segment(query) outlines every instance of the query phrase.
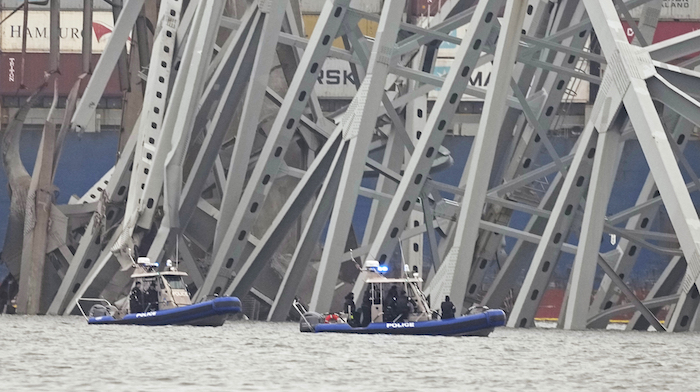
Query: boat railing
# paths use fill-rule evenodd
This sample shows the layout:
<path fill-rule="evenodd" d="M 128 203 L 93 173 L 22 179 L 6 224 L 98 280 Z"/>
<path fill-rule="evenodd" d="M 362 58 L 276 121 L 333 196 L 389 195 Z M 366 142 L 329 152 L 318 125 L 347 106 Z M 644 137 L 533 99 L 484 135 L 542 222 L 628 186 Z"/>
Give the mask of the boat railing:
<path fill-rule="evenodd" d="M 409 283 L 412 287 L 414 292 L 418 293 L 419 297 L 418 298 L 424 311 L 427 315 L 430 315 L 430 306 L 428 302 L 427 298 L 423 292 L 418 286 L 416 282 L 409 282 Z"/>
<path fill-rule="evenodd" d="M 299 313 L 302 320 L 308 325 L 311 330 L 315 329 L 314 328 L 308 320 L 306 319 L 305 314 L 307 312 L 303 305 L 296 299 L 298 298 L 294 298 L 293 302 L 293 306 L 295 310 Z"/>
<path fill-rule="evenodd" d="M 103 298 L 78 298 L 76 301 L 76 305 L 77 305 L 84 318 L 89 321 L 89 317 L 86 314 L 80 303 L 81 299 L 83 301 L 99 302 L 106 303 L 109 307 L 114 307 L 109 301 Z"/>

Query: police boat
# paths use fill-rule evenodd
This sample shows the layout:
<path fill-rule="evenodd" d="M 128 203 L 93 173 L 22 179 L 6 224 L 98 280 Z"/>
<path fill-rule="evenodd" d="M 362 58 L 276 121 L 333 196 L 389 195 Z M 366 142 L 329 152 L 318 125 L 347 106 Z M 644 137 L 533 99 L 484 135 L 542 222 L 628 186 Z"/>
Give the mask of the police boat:
<path fill-rule="evenodd" d="M 354 312 L 350 309 L 343 312 L 324 315 L 314 312 L 308 312 L 298 300 L 294 300 L 293 305 L 300 315 L 300 332 L 322 332 L 370 334 L 419 335 L 454 336 L 487 336 L 497 327 L 505 325 L 506 316 L 503 310 L 477 306 L 470 308 L 467 314 L 458 317 L 441 319 L 437 311 L 431 311 L 429 302 L 422 290 L 422 280 L 416 270 L 410 275 L 406 265 L 403 278 L 387 278 L 382 274 L 388 272 L 388 267 L 379 265 L 378 261 L 368 260 L 362 270 L 366 289 Z M 346 300 L 346 306 L 350 306 Z"/>
<path fill-rule="evenodd" d="M 104 299 L 92 298 L 81 298 L 77 300 L 78 307 L 89 324 L 123 324 L 153 326 L 172 325 L 215 326 L 221 326 L 230 316 L 241 312 L 241 301 L 235 297 L 216 297 L 210 300 L 193 304 L 183 279 L 187 274 L 173 266 L 171 260 L 167 261 L 166 270 L 158 271 L 159 264 L 150 262 L 147 257 L 140 257 L 134 265 L 135 271 L 131 276 L 132 282 L 130 295 L 113 304 Z M 97 302 L 90 309 L 86 316 L 80 302 Z"/>

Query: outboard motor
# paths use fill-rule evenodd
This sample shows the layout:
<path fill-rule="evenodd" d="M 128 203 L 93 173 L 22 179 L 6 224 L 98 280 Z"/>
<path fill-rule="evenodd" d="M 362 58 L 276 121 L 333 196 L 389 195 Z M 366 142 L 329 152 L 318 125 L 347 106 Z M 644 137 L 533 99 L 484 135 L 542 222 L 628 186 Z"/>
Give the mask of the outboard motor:
<path fill-rule="evenodd" d="M 95 317 L 114 316 L 117 309 L 113 306 L 107 306 L 100 304 L 96 304 L 91 307 L 89 313 L 89 317 Z"/>
<path fill-rule="evenodd" d="M 315 332 L 315 326 L 319 324 L 324 322 L 324 318 L 321 314 L 314 312 L 307 312 L 302 315 L 300 322 L 300 332 Z"/>
<path fill-rule="evenodd" d="M 89 317 L 101 317 L 109 315 L 109 313 L 107 307 L 101 304 L 96 304 L 91 307 L 91 308 L 89 312 Z"/>

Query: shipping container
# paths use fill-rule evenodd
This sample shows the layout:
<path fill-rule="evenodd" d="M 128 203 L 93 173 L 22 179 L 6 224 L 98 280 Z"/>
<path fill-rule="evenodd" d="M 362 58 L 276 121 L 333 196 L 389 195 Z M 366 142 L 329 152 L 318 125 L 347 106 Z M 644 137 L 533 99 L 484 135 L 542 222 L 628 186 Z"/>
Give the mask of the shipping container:
<path fill-rule="evenodd" d="M 28 96 L 43 83 L 45 72 L 48 68 L 49 60 L 49 53 L 26 53 L 24 60 L 24 83 L 26 88 L 21 88 L 21 75 L 22 53 L 8 53 L 2 52 L 0 56 L 0 95 L 7 96 L 13 95 Z M 58 79 L 58 92 L 60 96 L 67 96 L 74 83 L 82 73 L 82 54 L 61 54 L 59 63 L 60 75 Z M 121 97 L 118 75 L 114 72 L 107 85 L 104 93 L 104 97 Z M 53 96 L 53 85 L 46 89 L 46 96 Z M 93 64 L 97 63 L 100 55 L 93 55 Z M 82 90 L 87 85 L 88 77 L 82 83 Z"/>
<path fill-rule="evenodd" d="M 383 3 L 383 0 L 351 0 L 350 5 L 351 8 L 371 13 L 380 14 Z M 325 0 L 300 0 L 300 6 L 302 14 L 314 14 L 318 15 L 322 11 L 323 7 L 327 1 Z"/>
<path fill-rule="evenodd" d="M 446 42 L 442 42 L 438 50 L 438 58 L 446 58 L 450 59 L 455 57 L 457 50 L 459 45 L 454 43 Z M 465 25 L 457 28 L 449 33 L 450 36 L 456 37 L 461 39 L 466 35 L 466 31 L 467 25 Z"/>
<path fill-rule="evenodd" d="M 475 68 L 472 72 L 469 82 L 469 86 L 475 87 L 486 88 L 490 81 L 491 72 L 492 68 L 492 64 L 489 62 L 487 63 Z M 437 59 L 433 70 L 433 74 L 442 78 L 446 77 L 449 71 L 453 61 L 452 59 Z M 481 101 L 484 99 L 465 94 L 462 97 L 461 101 Z M 440 89 L 437 88 L 429 92 L 428 97 L 430 99 L 437 99 Z"/>
<path fill-rule="evenodd" d="M 567 91 L 562 101 L 564 102 L 581 103 L 588 101 L 589 93 L 589 83 L 578 79 L 570 81 Z M 469 86 L 487 89 L 490 83 L 491 73 L 493 64 L 490 61 L 475 68 L 470 76 Z M 434 75 L 444 78 L 448 73 L 452 64 L 453 60 L 441 58 L 437 60 L 433 72 Z M 465 94 L 463 94 L 461 101 L 481 101 L 484 99 Z M 437 99 L 440 89 L 434 89 L 428 95 L 428 99 Z"/>
<path fill-rule="evenodd" d="M 663 0 L 659 18 L 662 20 L 700 20 L 700 1 L 696 0 Z M 641 6 L 631 10 L 630 13 L 633 18 L 640 18 L 642 13 L 642 8 Z"/>
<path fill-rule="evenodd" d="M 27 35 L 27 52 L 34 53 L 45 53 L 49 52 L 50 42 L 49 34 L 50 28 L 50 11 L 30 11 L 27 28 L 23 29 L 23 13 L 19 12 L 13 14 L 9 11 L 1 11 L 0 20 L 5 20 L 0 26 L 0 51 L 7 52 L 21 52 L 23 34 Z M 61 11 L 60 16 L 60 49 L 62 53 L 82 53 L 82 34 L 83 14 L 79 11 Z M 112 12 L 93 12 L 93 40 L 92 47 L 93 53 L 102 53 L 111 35 L 114 25 Z"/>
<path fill-rule="evenodd" d="M 83 0 L 61 0 L 61 10 L 83 10 Z M 6 9 L 13 10 L 25 3 L 24 0 L 0 0 L 0 9 Z M 113 7 L 104 0 L 93 0 L 92 5 L 92 10 L 111 11 Z M 48 10 L 50 6 L 48 0 L 45 4 L 41 3 L 37 4 L 29 3 L 29 10 Z"/>
<path fill-rule="evenodd" d="M 409 0 L 409 11 L 412 16 L 416 17 L 423 16 L 435 16 L 442 6 L 448 0 Z"/>
<path fill-rule="evenodd" d="M 700 22 L 682 21 L 659 21 L 653 39 L 653 43 L 661 42 L 668 39 L 700 29 Z M 630 43 L 635 36 L 634 31 L 627 22 L 623 21 L 622 25 Z"/>
<path fill-rule="evenodd" d="M 376 35 L 378 24 L 376 21 L 362 19 L 357 23 L 362 33 L 366 36 L 374 38 Z M 318 21 L 319 15 L 303 15 L 304 30 L 306 38 L 310 37 Z M 339 37 L 334 40 L 333 47 L 344 48 L 342 38 Z"/>
<path fill-rule="evenodd" d="M 318 75 L 315 91 L 319 98 L 344 99 L 348 99 L 353 98 L 357 91 L 349 63 L 344 60 L 330 58 L 325 61 L 323 66 Z"/>

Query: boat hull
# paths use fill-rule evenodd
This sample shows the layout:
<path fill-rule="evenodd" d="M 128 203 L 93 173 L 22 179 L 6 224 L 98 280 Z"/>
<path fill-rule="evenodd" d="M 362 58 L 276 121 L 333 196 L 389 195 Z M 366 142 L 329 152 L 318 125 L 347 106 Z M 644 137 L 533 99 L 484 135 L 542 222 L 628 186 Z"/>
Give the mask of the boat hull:
<path fill-rule="evenodd" d="M 496 327 L 505 325 L 505 313 L 498 309 L 492 309 L 479 314 L 464 316 L 452 319 L 401 323 L 372 323 L 365 327 L 352 327 L 346 323 L 328 324 L 319 324 L 314 327 L 316 333 L 325 332 L 367 334 L 417 335 L 454 336 L 488 336 Z"/>
<path fill-rule="evenodd" d="M 181 307 L 156 311 L 140 313 L 133 313 L 125 315 L 122 319 L 116 319 L 111 316 L 91 317 L 88 320 L 88 324 L 119 324 L 152 326 L 175 325 L 210 326 L 221 326 L 230 315 L 241 312 L 241 303 L 239 299 L 235 297 L 220 297 L 212 300 Z"/>

